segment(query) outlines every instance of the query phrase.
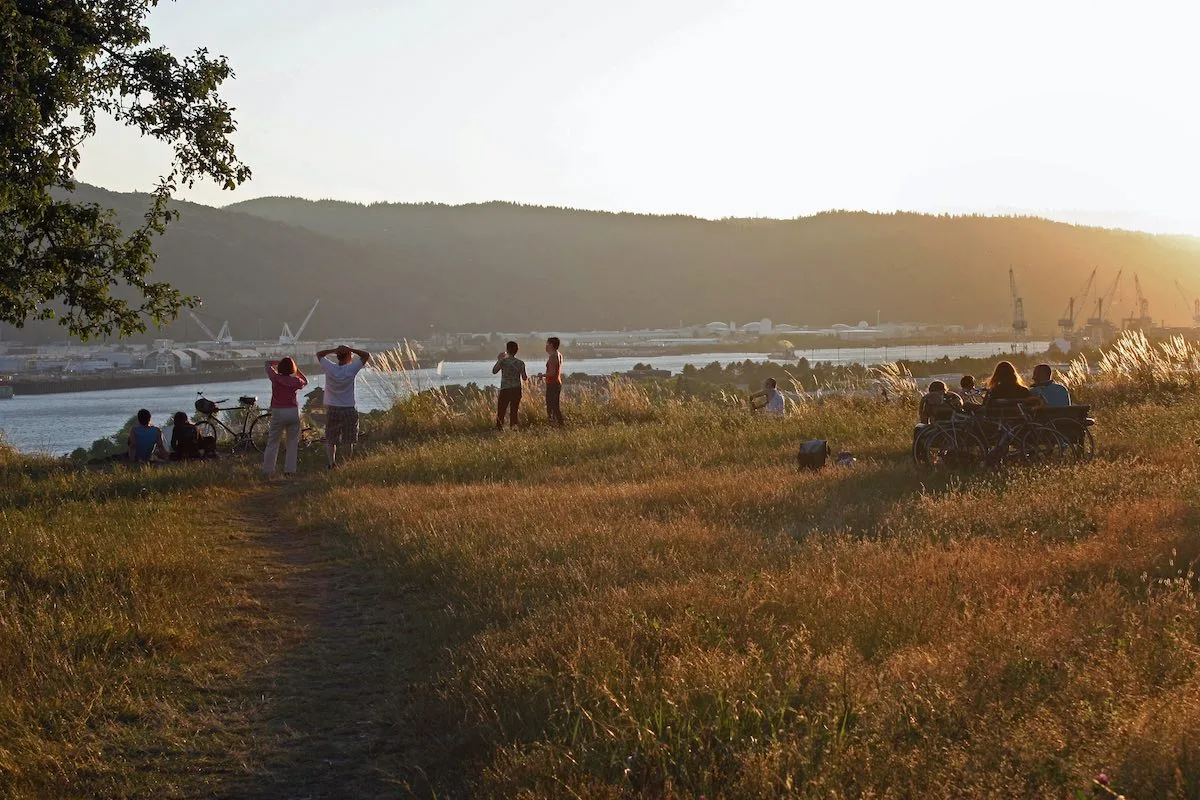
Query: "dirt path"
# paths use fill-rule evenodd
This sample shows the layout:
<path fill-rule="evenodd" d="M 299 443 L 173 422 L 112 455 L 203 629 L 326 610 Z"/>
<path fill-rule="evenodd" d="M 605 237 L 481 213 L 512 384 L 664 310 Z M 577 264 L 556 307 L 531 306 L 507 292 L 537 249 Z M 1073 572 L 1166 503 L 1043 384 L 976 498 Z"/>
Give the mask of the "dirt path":
<path fill-rule="evenodd" d="M 435 610 L 410 587 L 389 585 L 316 532 L 282 527 L 266 510 L 270 501 L 281 499 L 272 486 L 247 499 L 229 522 L 243 529 L 262 579 L 256 597 L 275 624 L 275 632 L 255 642 L 262 659 L 238 691 L 252 707 L 247 715 L 251 748 L 223 796 L 229 798 L 370 798 L 429 796 L 421 757 L 430 744 L 412 727 L 430 701 L 431 685 L 441 652 L 434 626 Z"/>

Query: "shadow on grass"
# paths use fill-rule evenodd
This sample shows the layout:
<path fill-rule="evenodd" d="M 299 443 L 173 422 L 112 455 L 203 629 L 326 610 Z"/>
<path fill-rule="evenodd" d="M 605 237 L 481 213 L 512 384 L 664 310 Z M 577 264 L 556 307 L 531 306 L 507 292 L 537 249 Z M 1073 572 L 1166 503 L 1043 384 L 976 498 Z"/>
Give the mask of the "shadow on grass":
<path fill-rule="evenodd" d="M 283 518 L 272 519 L 263 504 L 274 499 L 264 493 L 239 509 L 261 537 L 267 564 L 257 598 L 281 624 L 279 638 L 263 666 L 233 691 L 255 707 L 250 717 L 254 746 L 243 771 L 228 781 L 221 798 L 273 798 L 426 797 L 462 783 L 461 766 L 478 748 L 453 721 L 445 719 L 434 690 L 448 652 L 458 644 L 451 628 L 443 624 L 442 606 L 435 597 L 414 586 L 401 584 L 344 555 L 347 549 L 337 541 L 337 531 L 304 529 Z M 279 493 L 286 505 L 288 493 L 312 493 L 313 485 L 297 484 Z"/>

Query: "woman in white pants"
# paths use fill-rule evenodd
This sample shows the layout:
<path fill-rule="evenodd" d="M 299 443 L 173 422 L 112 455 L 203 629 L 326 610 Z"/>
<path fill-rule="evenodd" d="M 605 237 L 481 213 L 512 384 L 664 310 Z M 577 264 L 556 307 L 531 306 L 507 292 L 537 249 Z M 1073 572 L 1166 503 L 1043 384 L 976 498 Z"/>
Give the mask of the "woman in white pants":
<path fill-rule="evenodd" d="M 267 443 L 264 455 L 263 472 L 265 476 L 271 476 L 275 470 L 281 435 L 286 433 L 285 475 L 294 475 L 297 469 L 297 458 L 301 424 L 297 395 L 308 383 L 306 376 L 300 371 L 292 358 L 288 357 L 278 361 L 266 361 L 266 373 L 272 384 L 271 415 Z"/>

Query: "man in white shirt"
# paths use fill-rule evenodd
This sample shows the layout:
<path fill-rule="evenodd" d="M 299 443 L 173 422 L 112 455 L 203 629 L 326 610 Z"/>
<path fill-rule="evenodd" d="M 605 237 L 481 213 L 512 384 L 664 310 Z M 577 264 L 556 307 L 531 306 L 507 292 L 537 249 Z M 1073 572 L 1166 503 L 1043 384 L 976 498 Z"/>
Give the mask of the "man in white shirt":
<path fill-rule="evenodd" d="M 324 404 L 326 411 L 325 446 L 330 470 L 336 465 L 338 445 L 347 446 L 346 457 L 352 457 L 354 446 L 358 439 L 358 415 L 355 398 L 355 385 L 357 374 L 366 366 L 370 359 L 369 352 L 340 345 L 335 348 L 320 351 L 315 355 L 325 374 Z M 332 354 L 336 360 L 330 358 Z"/>
<path fill-rule="evenodd" d="M 785 411 L 785 400 L 783 394 L 777 390 L 777 381 L 773 378 L 767 378 L 764 382 L 763 390 L 750 394 L 751 407 L 755 410 L 762 410 L 767 414 L 773 416 L 782 416 Z M 765 398 L 763 405 L 758 405 L 753 402 L 759 398 Z"/>

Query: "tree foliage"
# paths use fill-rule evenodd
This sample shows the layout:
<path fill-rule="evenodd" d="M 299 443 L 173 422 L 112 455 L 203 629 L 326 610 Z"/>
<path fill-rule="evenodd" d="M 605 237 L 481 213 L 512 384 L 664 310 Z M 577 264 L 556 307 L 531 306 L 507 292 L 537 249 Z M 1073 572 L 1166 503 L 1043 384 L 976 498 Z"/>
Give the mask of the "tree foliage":
<path fill-rule="evenodd" d="M 155 258 L 152 241 L 177 214 L 167 205 L 173 190 L 207 177 L 230 190 L 249 178 L 250 170 L 238 160 L 229 137 L 236 130 L 231 108 L 216 91 L 233 73 L 224 57 L 211 57 L 204 48 L 180 60 L 162 47 L 152 45 L 146 18 L 158 0 L 0 0 L 0 215 L 0 320 L 19 326 L 31 319 L 54 319 L 78 337 L 144 332 L 147 320 L 161 324 L 195 301 L 165 283 L 151 280 Z M 110 210 L 71 198 L 82 143 L 96 132 L 97 120 L 106 116 L 173 147 L 171 168 L 162 176 L 141 224 L 128 232 L 121 229 Z"/>

